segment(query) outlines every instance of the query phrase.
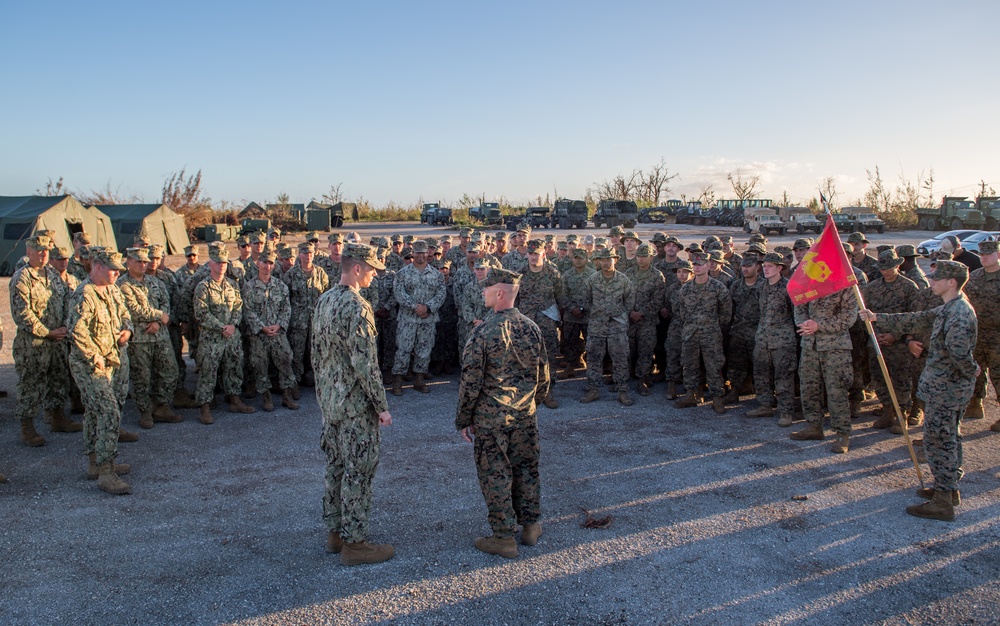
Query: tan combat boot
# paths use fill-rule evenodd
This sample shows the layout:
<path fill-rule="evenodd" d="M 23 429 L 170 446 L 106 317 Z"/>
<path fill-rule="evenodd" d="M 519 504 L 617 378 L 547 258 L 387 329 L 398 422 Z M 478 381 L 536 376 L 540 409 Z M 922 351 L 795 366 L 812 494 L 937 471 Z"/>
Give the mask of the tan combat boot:
<path fill-rule="evenodd" d="M 847 453 L 849 449 L 849 440 L 850 438 L 849 434 L 835 434 L 835 442 L 831 448 L 831 452 L 840 454 Z"/>
<path fill-rule="evenodd" d="M 83 427 L 81 423 L 69 420 L 65 415 L 64 408 L 61 406 L 51 411 L 50 432 L 57 433 L 69 433 L 82 431 Z"/>
<path fill-rule="evenodd" d="M 973 397 L 966 409 L 964 414 L 963 419 L 970 420 L 983 419 L 985 416 L 983 402 L 983 398 Z"/>
<path fill-rule="evenodd" d="M 88 453 L 88 466 L 86 474 L 87 480 L 95 480 L 99 479 L 100 469 L 96 462 L 96 453 Z M 131 468 L 129 464 L 113 464 L 114 473 L 119 476 L 125 475 L 129 474 Z"/>
<path fill-rule="evenodd" d="M 325 550 L 328 553 L 341 553 L 344 545 L 344 542 L 339 532 L 334 530 L 329 530 Z"/>
<path fill-rule="evenodd" d="M 403 392 L 402 387 L 403 380 L 401 375 L 394 375 L 393 380 L 391 392 L 393 396 L 402 396 Z"/>
<path fill-rule="evenodd" d="M 284 389 L 282 397 L 282 405 L 291 410 L 299 410 L 299 405 L 292 396 L 291 389 Z"/>
<path fill-rule="evenodd" d="M 878 417 L 872 424 L 872 428 L 881 429 L 892 428 L 896 422 L 896 419 L 892 408 L 883 406 L 879 412 L 877 413 Z"/>
<path fill-rule="evenodd" d="M 991 426 L 990 429 L 993 432 L 1000 432 L 1000 420 L 999 420 Z"/>
<path fill-rule="evenodd" d="M 927 519 L 932 519 L 950 522 L 955 520 L 954 507 L 952 503 L 952 497 L 948 492 L 935 490 L 932 501 L 917 505 L 911 505 L 906 508 L 906 512 L 910 515 Z"/>
<path fill-rule="evenodd" d="M 413 385 L 413 389 L 418 392 L 427 394 L 429 390 L 426 385 L 425 380 L 425 374 L 419 373 L 415 373 L 415 379 Z"/>
<path fill-rule="evenodd" d="M 566 365 L 565 369 L 562 372 L 559 377 L 564 380 L 573 378 L 577 375 L 577 370 L 574 365 L 571 363 Z"/>
<path fill-rule="evenodd" d="M 227 397 L 228 407 L 228 411 L 231 413 L 251 414 L 256 412 L 256 409 L 243 403 L 242 399 L 237 395 L 231 395 Z"/>
<path fill-rule="evenodd" d="M 770 417 L 774 415 L 775 411 L 775 408 L 767 405 L 760 405 L 756 408 L 746 412 L 746 416 L 752 418 Z"/>
<path fill-rule="evenodd" d="M 782 413 L 779 417 L 777 424 L 780 427 L 790 427 L 793 422 L 793 416 L 789 413 Z"/>
<path fill-rule="evenodd" d="M 558 409 L 559 405 L 558 401 L 554 397 L 551 391 L 544 397 L 543 403 L 547 408 L 552 409 Z"/>
<path fill-rule="evenodd" d="M 292 390 L 292 394 L 293 398 L 297 401 L 300 399 L 301 395 L 300 388 L 297 384 L 291 388 Z"/>
<path fill-rule="evenodd" d="M 176 388 L 173 395 L 173 406 L 180 409 L 197 408 L 200 406 L 191 394 L 183 387 L 181 386 Z"/>
<path fill-rule="evenodd" d="M 169 423 L 178 423 L 183 422 L 183 417 L 179 414 L 171 410 L 169 406 L 165 404 L 161 404 L 152 410 L 152 417 L 154 422 Z"/>
<path fill-rule="evenodd" d="M 528 546 L 532 546 L 536 545 L 538 540 L 543 534 L 541 523 L 535 522 L 524 525 L 521 536 L 521 544 Z"/>
<path fill-rule="evenodd" d="M 273 401 L 271 392 L 269 391 L 264 392 L 262 397 L 263 401 L 262 407 L 263 411 L 268 412 L 274 412 L 275 408 Z"/>
<path fill-rule="evenodd" d="M 121 480 L 115 472 L 113 463 L 109 461 L 103 464 L 99 467 L 98 486 L 101 490 L 114 495 L 125 495 L 131 493 L 131 489 L 129 484 Z"/>
<path fill-rule="evenodd" d="M 150 412 L 140 413 L 139 426 L 144 429 L 152 429 L 154 425 L 152 414 Z"/>
<path fill-rule="evenodd" d="M 135 442 L 139 441 L 139 437 L 138 433 L 127 431 L 120 429 L 118 436 L 118 441 L 122 443 Z"/>
<path fill-rule="evenodd" d="M 394 556 L 394 548 L 388 544 L 370 544 L 364 541 L 354 543 L 344 542 L 340 554 L 341 565 L 350 566 L 364 564 L 370 564 L 383 562 L 388 560 Z"/>
<path fill-rule="evenodd" d="M 580 403 L 589 403 L 594 401 L 598 399 L 599 395 L 599 390 L 595 387 L 588 387 L 585 395 L 581 398 Z"/>
<path fill-rule="evenodd" d="M 790 433 L 789 438 L 795 440 L 823 440 L 825 437 L 823 429 L 821 425 L 817 425 L 809 424 L 805 429 Z"/>
<path fill-rule="evenodd" d="M 199 419 L 199 423 L 206 425 L 210 425 L 214 423 L 209 402 L 201 405 L 201 409 Z"/>
<path fill-rule="evenodd" d="M 917 496 L 927 500 L 933 500 L 936 490 L 932 488 L 923 488 L 916 491 Z M 950 495 L 952 506 L 959 506 L 961 503 L 961 498 L 959 490 L 954 490 Z"/>
<path fill-rule="evenodd" d="M 693 391 L 688 391 L 685 395 L 676 400 L 675 405 L 676 408 L 688 408 L 697 406 L 699 403 L 697 396 Z"/>
<path fill-rule="evenodd" d="M 3 474 L 0 474 L 0 484 L 4 484 L 8 482 L 8 481 L 7 477 Z"/>
<path fill-rule="evenodd" d="M 634 402 L 629 393 L 628 390 L 623 390 L 618 392 L 617 397 L 619 403 L 626 407 L 631 406 L 635 403 Z"/>
<path fill-rule="evenodd" d="M 46 441 L 35 429 L 33 422 L 33 419 L 21 419 L 21 439 L 24 444 L 30 447 L 39 447 L 45 445 Z"/>
<path fill-rule="evenodd" d="M 478 537 L 475 542 L 475 547 L 479 550 L 486 553 L 498 555 L 504 558 L 511 559 L 518 557 L 517 545 L 514 537 L 500 538 L 492 536 L 490 537 Z"/>

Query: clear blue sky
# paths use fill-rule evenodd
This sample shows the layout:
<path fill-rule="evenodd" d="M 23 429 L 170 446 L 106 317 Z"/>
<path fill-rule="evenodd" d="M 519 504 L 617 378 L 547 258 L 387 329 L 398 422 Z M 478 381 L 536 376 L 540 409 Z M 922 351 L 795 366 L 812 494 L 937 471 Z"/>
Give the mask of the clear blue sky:
<path fill-rule="evenodd" d="M 317 198 L 338 182 L 348 197 L 409 204 L 419 199 L 453 202 L 468 192 L 520 202 L 549 192 L 578 198 L 595 182 L 664 160 L 680 178 L 672 182 L 673 197 L 710 184 L 725 198 L 728 170 L 761 174 L 764 197 L 810 198 L 822 178 L 835 175 L 842 200 L 858 198 L 867 187 L 865 169 L 879 165 L 888 182 L 934 168 L 937 196 L 948 190 L 973 196 L 980 178 L 1000 189 L 1000 126 L 997 122 L 1000 2 L 851 1 L 847 2 L 318 2 L 1 2 L 0 194 L 26 195 L 61 175 L 71 189 L 117 188 L 155 201 L 167 175 L 182 168 L 203 171 L 206 192 L 217 201 L 271 200 L 284 191 L 296 202 Z"/>

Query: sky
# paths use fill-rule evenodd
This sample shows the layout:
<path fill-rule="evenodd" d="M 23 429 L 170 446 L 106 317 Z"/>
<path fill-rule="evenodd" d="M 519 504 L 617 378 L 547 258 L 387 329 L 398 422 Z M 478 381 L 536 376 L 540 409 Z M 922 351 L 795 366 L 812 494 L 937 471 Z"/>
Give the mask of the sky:
<path fill-rule="evenodd" d="M 443 2 L 339 1 L 61 2 L 0 0 L 0 85 L 0 195 L 29 195 L 60 176 L 71 190 L 110 189 L 156 202 L 165 180 L 177 170 L 202 171 L 204 192 L 217 203 L 265 202 L 285 192 L 294 203 L 318 199 L 339 183 L 346 199 L 409 205 L 420 200 L 454 203 L 465 194 L 525 204 L 540 194 L 578 198 L 599 182 L 664 161 L 673 174 L 670 197 L 694 196 L 710 184 L 719 198 L 732 197 L 726 174 L 760 175 L 761 196 L 807 203 L 826 177 L 833 177 L 842 203 L 861 197 L 868 186 L 866 171 L 878 166 L 888 184 L 934 171 L 934 194 L 976 195 L 981 179 L 1000 189 L 1000 126 L 997 122 L 1000 3 L 994 0 L 944 3 L 919 1 L 660 2 Z"/>

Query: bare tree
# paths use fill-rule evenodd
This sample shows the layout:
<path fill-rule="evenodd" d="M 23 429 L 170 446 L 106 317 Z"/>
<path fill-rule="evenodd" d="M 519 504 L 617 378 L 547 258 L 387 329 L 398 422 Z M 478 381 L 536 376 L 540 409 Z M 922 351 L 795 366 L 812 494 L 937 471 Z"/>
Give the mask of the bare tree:
<path fill-rule="evenodd" d="M 701 202 L 703 206 L 709 207 L 715 205 L 715 192 L 711 184 L 700 188 L 700 194 L 697 199 L 697 201 Z"/>
<path fill-rule="evenodd" d="M 44 187 L 40 189 L 36 189 L 36 195 L 43 196 L 59 196 L 69 194 L 69 189 L 65 186 L 63 177 L 59 177 L 57 181 L 55 181 L 50 177 L 47 181 Z"/>
<path fill-rule="evenodd" d="M 757 187 L 760 182 L 760 176 L 756 174 L 745 177 L 738 168 L 735 173 L 735 175 L 731 172 L 727 174 L 727 178 L 732 188 L 737 200 L 746 200 L 754 198 L 759 194 Z"/>
<path fill-rule="evenodd" d="M 191 175 L 186 175 L 186 168 L 182 168 L 181 172 L 176 172 L 169 177 L 163 185 L 162 194 L 162 202 L 183 215 L 202 210 L 211 204 L 210 200 L 204 196 L 201 188 L 202 178 L 201 170 Z"/>
<path fill-rule="evenodd" d="M 643 178 L 642 170 L 634 170 L 631 174 L 627 176 L 621 174 L 610 180 L 606 180 L 599 183 L 595 183 L 595 192 L 602 199 L 627 200 L 634 200 L 641 185 Z"/>
<path fill-rule="evenodd" d="M 331 185 L 329 192 L 323 195 L 322 198 L 326 204 L 335 204 L 344 200 L 341 188 L 343 183 L 338 183 L 335 185 Z"/>
<path fill-rule="evenodd" d="M 874 171 L 866 169 L 866 173 L 869 181 L 869 189 L 865 194 L 863 199 L 864 205 L 871 208 L 877 212 L 883 212 L 891 210 L 892 199 L 891 194 L 885 187 L 884 182 L 880 174 L 879 168 L 876 164 Z"/>
<path fill-rule="evenodd" d="M 78 190 L 72 194 L 85 206 L 101 205 L 134 204 L 143 202 L 142 196 L 135 194 L 127 195 L 121 192 L 121 185 L 112 189 L 110 179 L 103 189 L 86 192 Z"/>
<path fill-rule="evenodd" d="M 833 211 L 837 209 L 836 197 L 838 193 L 836 187 L 836 182 L 834 177 L 825 177 L 821 183 L 821 193 L 825 198 L 829 209 Z"/>
<path fill-rule="evenodd" d="M 996 196 L 996 192 L 994 188 L 986 183 L 986 181 L 981 179 L 980 184 L 980 188 L 979 197 Z M 62 180 L 60 177 L 60 183 Z"/>
<path fill-rule="evenodd" d="M 934 175 L 933 168 L 930 168 L 928 175 L 921 183 L 921 188 L 926 192 L 927 198 L 927 202 L 926 207 L 934 207 L 934 201 L 933 189 L 934 181 Z"/>
<path fill-rule="evenodd" d="M 649 173 L 644 175 L 640 171 L 641 191 L 640 198 L 651 206 L 659 206 L 661 197 L 669 195 L 670 191 L 668 184 L 670 181 L 678 177 L 678 174 L 670 174 L 664 159 L 661 156 L 661 161 L 651 167 Z"/>
<path fill-rule="evenodd" d="M 776 206 L 783 207 L 791 207 L 791 202 L 787 192 L 787 190 L 783 190 L 781 199 Z"/>

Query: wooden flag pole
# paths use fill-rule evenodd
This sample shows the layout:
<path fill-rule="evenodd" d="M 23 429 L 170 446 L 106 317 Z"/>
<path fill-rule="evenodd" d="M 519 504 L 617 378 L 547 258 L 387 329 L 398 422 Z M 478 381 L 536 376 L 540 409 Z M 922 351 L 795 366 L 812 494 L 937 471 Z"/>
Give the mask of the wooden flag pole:
<path fill-rule="evenodd" d="M 897 420 L 901 427 L 921 488 L 925 489 L 925 483 L 908 429 L 906 418 L 902 415 L 890 376 L 881 350 L 876 338 L 872 322 L 864 320 L 866 326 L 876 353 L 880 368 L 890 395 Z M 865 306 L 862 294 L 857 284 L 853 284 L 853 290 L 860 310 L 865 310 Z"/>

